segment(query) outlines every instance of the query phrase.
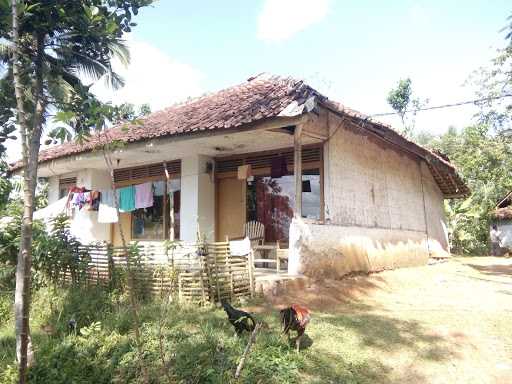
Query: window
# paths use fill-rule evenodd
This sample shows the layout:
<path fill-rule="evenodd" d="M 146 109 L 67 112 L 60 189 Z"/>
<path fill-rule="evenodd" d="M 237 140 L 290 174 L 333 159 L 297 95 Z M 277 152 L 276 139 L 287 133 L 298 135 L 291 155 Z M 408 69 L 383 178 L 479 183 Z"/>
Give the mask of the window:
<path fill-rule="evenodd" d="M 71 177 L 67 178 L 59 179 L 59 199 L 66 197 L 68 194 L 70 189 L 76 186 L 76 177 Z"/>
<path fill-rule="evenodd" d="M 295 203 L 295 196 L 294 175 L 286 175 L 279 178 L 273 178 L 266 176 L 255 177 L 253 181 L 248 184 L 247 191 L 247 221 L 254 220 L 261 222 L 265 225 L 265 241 L 271 242 L 278 241 L 288 241 L 290 223 L 293 217 L 293 211 Z M 304 170 L 302 178 L 303 183 L 302 202 L 302 217 L 306 218 L 319 220 L 321 216 L 320 200 L 320 173 L 318 168 L 313 170 Z"/>
<path fill-rule="evenodd" d="M 158 240 L 171 239 L 175 240 L 179 239 L 180 207 L 180 179 L 173 179 L 166 182 L 162 180 L 153 182 L 153 206 L 151 207 L 138 209 L 132 212 L 132 239 L 137 240 Z"/>

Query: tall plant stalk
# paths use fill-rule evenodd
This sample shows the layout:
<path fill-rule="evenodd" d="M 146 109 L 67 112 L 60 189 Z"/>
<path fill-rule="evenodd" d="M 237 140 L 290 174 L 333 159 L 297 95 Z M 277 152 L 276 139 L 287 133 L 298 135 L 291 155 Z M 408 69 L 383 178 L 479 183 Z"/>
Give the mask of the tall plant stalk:
<path fill-rule="evenodd" d="M 24 205 L 19 252 L 16 271 L 15 310 L 16 353 L 19 366 L 19 383 L 26 383 L 26 369 L 34 362 L 30 332 L 30 307 L 32 248 L 32 232 L 35 190 L 37 182 L 38 155 L 39 151 L 45 105 L 43 90 L 43 70 L 44 36 L 36 31 L 33 36 L 33 49 L 35 58 L 34 67 L 34 82 L 33 87 L 34 109 L 31 114 L 33 121 L 28 120 L 25 108 L 25 98 L 21 76 L 22 62 L 20 51 L 20 44 L 18 10 L 18 4 L 17 0 L 11 0 L 12 20 L 12 39 L 13 43 L 12 58 L 13 79 L 22 146 L 23 176 L 24 180 L 23 189 Z"/>
<path fill-rule="evenodd" d="M 140 315 L 139 317 L 140 308 L 136 291 L 134 272 L 131 265 L 131 253 L 127 243 L 123 227 L 118 219 L 118 225 L 123 251 L 123 255 L 126 261 L 127 269 L 127 280 L 129 292 L 130 307 L 131 309 L 133 321 L 133 328 L 137 348 L 139 367 L 142 371 L 144 383 L 148 383 L 149 379 L 147 370 L 143 361 L 143 355 L 144 351 L 143 342 L 141 337 L 140 324 Z M 113 192 L 113 199 L 116 212 L 118 218 L 120 217 L 119 202 L 116 191 L 117 190 L 115 182 L 114 171 L 114 167 L 111 154 L 110 142 L 107 131 L 102 133 L 102 134 L 106 139 L 102 147 L 103 156 L 110 175 L 111 188 Z"/>

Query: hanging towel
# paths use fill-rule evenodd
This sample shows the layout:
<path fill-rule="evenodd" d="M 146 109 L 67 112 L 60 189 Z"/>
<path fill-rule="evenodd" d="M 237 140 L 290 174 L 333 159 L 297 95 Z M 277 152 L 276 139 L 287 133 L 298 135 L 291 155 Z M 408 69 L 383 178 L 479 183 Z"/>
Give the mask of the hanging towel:
<path fill-rule="evenodd" d="M 104 204 L 110 207 L 115 207 L 114 200 L 114 196 L 113 191 L 109 189 L 104 189 L 106 190 L 100 190 L 100 203 Z"/>
<path fill-rule="evenodd" d="M 118 191 L 119 205 L 119 210 L 122 212 L 130 212 L 134 210 L 135 210 L 135 190 L 134 186 L 130 186 L 122 188 L 121 188 L 116 191 Z"/>
<path fill-rule="evenodd" d="M 101 192 L 92 190 L 94 191 L 91 191 L 91 194 L 90 201 L 91 199 L 89 211 L 90 210 L 92 210 L 97 211 L 99 208 L 99 206 L 101 198 Z"/>
<path fill-rule="evenodd" d="M 151 181 L 146 183 L 140 184 L 135 186 L 135 209 L 153 207 L 153 190 Z"/>
<path fill-rule="evenodd" d="M 114 223 L 118 222 L 118 216 L 115 207 L 112 207 L 100 202 L 98 210 L 98 223 Z"/>
<path fill-rule="evenodd" d="M 100 201 L 98 211 L 98 223 L 114 223 L 118 222 L 118 217 L 114 202 L 114 195 L 112 190 L 100 190 Z"/>
<path fill-rule="evenodd" d="M 168 194 L 172 194 L 175 192 L 180 190 L 180 179 L 172 179 L 167 181 L 167 190 Z"/>
<path fill-rule="evenodd" d="M 163 196 L 165 193 L 165 182 L 162 180 L 158 181 L 153 182 L 154 194 L 154 196 Z"/>

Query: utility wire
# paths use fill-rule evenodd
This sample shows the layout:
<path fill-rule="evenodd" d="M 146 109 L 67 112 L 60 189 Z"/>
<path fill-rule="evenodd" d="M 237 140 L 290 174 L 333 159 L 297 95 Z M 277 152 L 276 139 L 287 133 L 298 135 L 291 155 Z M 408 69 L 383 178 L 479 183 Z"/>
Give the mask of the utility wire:
<path fill-rule="evenodd" d="M 476 104 L 480 102 L 490 101 L 504 98 L 508 97 L 512 97 L 512 94 L 506 94 L 498 96 L 478 99 L 468 101 L 464 101 L 455 103 L 421 108 L 408 110 L 403 113 L 406 113 L 424 111 L 439 109 L 454 107 L 471 104 Z M 386 116 L 397 115 L 399 112 L 390 112 L 386 113 L 379 113 L 370 115 L 370 117 L 375 117 Z"/>

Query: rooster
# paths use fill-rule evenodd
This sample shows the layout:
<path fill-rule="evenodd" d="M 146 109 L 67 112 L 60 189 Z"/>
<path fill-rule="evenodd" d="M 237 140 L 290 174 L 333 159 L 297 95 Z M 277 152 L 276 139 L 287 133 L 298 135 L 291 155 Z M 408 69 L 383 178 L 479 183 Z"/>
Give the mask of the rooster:
<path fill-rule="evenodd" d="M 221 303 L 228 317 L 229 322 L 234 326 L 237 335 L 241 335 L 245 331 L 251 332 L 254 330 L 256 323 L 252 315 L 248 313 L 234 308 L 224 299 L 222 299 Z"/>
<path fill-rule="evenodd" d="M 289 333 L 290 330 L 297 331 L 296 346 L 298 353 L 300 349 L 300 341 L 305 331 L 305 329 L 311 318 L 309 309 L 296 304 L 293 304 L 289 307 L 281 310 L 280 313 L 281 322 L 283 329 L 283 333 L 287 334 L 289 340 L 290 336 Z"/>

